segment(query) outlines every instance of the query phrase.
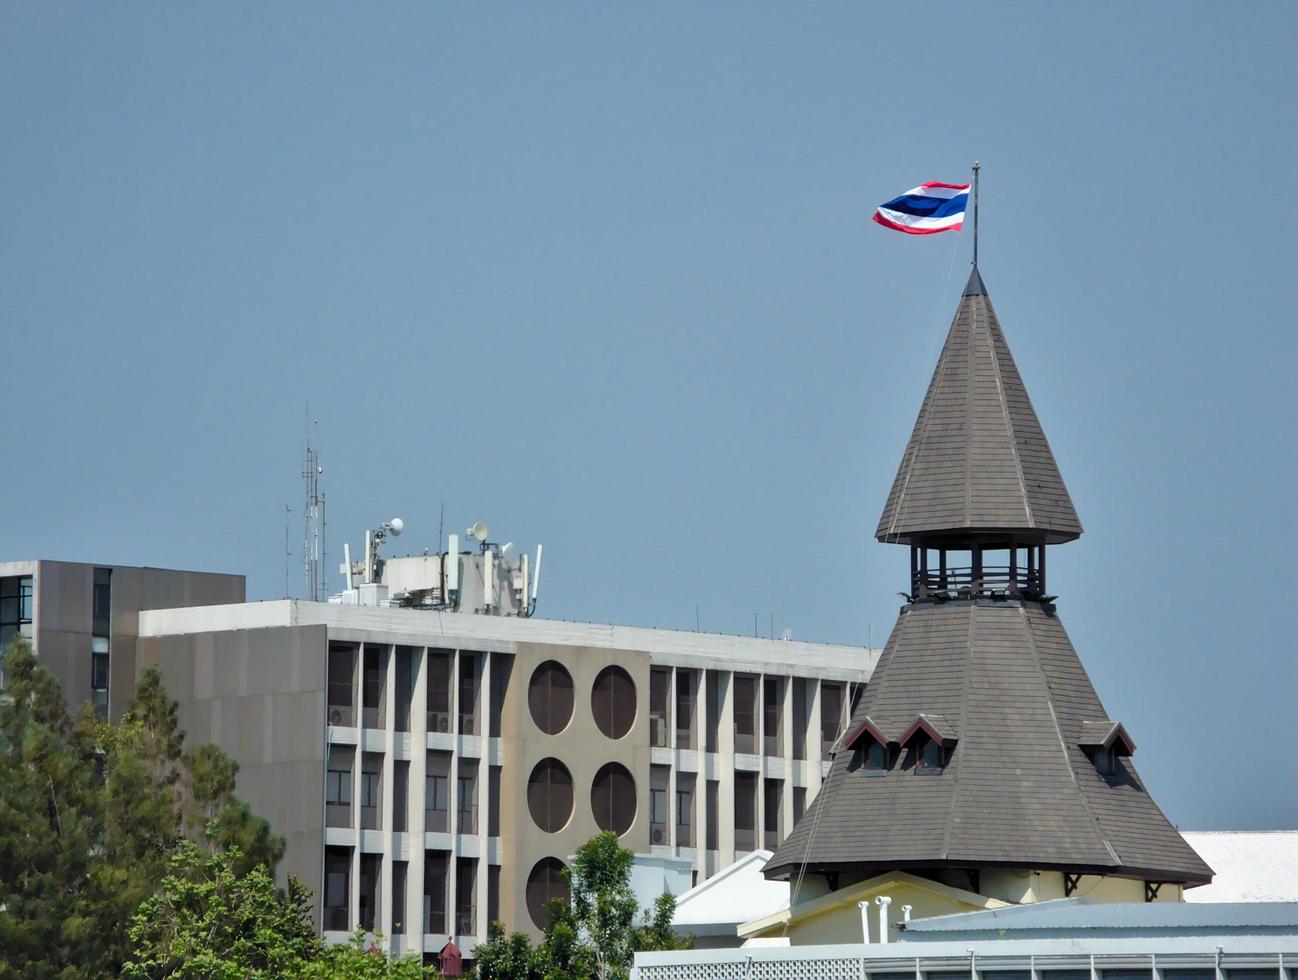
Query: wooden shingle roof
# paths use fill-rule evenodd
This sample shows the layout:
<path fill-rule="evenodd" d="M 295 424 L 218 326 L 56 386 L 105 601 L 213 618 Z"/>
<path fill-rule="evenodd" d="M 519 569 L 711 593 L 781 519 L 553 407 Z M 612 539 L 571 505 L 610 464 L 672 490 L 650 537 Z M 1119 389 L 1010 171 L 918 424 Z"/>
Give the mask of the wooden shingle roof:
<path fill-rule="evenodd" d="M 905 607 L 848 727 L 853 730 L 868 720 L 879 732 L 904 732 L 920 714 L 940 720 L 958 739 L 941 774 L 917 774 L 904 753 L 882 777 L 862 778 L 864 744 L 838 753 L 818 795 L 767 864 L 768 877 L 787 878 L 805 862 L 809 872 L 869 871 L 999 867 L 1050 869 L 1194 884 L 1211 880 L 1212 873 L 1155 805 L 1129 758 L 1120 758 L 1113 776 L 1102 775 L 1079 743 L 1109 719 L 1053 607 L 1038 602 L 976 600 L 944 603 L 917 603 Z"/>
<path fill-rule="evenodd" d="M 1022 541 L 1063 542 L 1080 537 L 1082 526 L 1012 356 L 980 275 L 975 267 L 963 295 L 876 530 L 878 541 L 910 543 L 913 536 L 944 532 L 987 531 L 1016 533 Z"/>

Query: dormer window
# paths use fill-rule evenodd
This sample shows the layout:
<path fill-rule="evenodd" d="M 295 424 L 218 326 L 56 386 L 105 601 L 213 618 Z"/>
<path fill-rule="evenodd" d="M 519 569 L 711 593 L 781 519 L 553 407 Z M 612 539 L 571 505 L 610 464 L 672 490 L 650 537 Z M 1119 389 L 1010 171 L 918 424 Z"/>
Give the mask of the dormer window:
<path fill-rule="evenodd" d="M 864 769 L 874 771 L 883 771 L 888 769 L 890 760 L 890 753 L 887 746 L 871 739 L 864 753 Z"/>
<path fill-rule="evenodd" d="M 891 763 L 891 753 L 889 741 L 868 715 L 850 730 L 843 742 L 844 748 L 861 752 L 861 768 L 867 775 L 883 775 L 889 770 Z"/>
<path fill-rule="evenodd" d="M 1105 777 L 1112 777 L 1119 771 L 1118 756 L 1131 756 L 1135 750 L 1135 745 L 1121 723 L 1113 721 L 1084 721 L 1082 725 L 1082 731 L 1078 744 L 1093 762 L 1098 773 Z"/>
<path fill-rule="evenodd" d="M 922 774 L 938 774 L 943 771 L 950 760 L 952 752 L 957 742 L 957 736 L 953 726 L 941 714 L 921 713 L 901 738 L 900 743 L 903 749 L 909 747 L 913 750 L 914 772 Z"/>
<path fill-rule="evenodd" d="M 924 735 L 916 737 L 916 769 L 940 770 L 945 766 L 944 752 L 941 744 Z"/>

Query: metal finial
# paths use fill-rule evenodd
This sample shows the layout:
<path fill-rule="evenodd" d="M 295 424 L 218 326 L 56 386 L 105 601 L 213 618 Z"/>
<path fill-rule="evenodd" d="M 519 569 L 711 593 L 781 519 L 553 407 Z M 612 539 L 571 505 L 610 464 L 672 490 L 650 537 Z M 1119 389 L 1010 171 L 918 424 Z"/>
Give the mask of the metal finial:
<path fill-rule="evenodd" d="M 978 188 L 980 165 L 979 161 L 975 160 L 973 164 L 973 201 L 974 207 L 973 230 L 973 264 L 976 269 L 978 257 Z"/>

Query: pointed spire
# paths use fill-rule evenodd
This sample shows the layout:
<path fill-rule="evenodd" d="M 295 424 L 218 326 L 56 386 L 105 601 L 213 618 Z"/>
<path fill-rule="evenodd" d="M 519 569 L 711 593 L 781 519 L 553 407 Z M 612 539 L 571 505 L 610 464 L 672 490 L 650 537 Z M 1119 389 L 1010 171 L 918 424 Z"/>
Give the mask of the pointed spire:
<path fill-rule="evenodd" d="M 1082 533 L 1082 526 L 1009 349 L 977 266 L 972 270 L 875 534 L 879 541 L 906 544 L 931 535 L 964 532 L 971 537 L 1008 532 L 1025 542 L 1058 543 L 1075 539 Z"/>

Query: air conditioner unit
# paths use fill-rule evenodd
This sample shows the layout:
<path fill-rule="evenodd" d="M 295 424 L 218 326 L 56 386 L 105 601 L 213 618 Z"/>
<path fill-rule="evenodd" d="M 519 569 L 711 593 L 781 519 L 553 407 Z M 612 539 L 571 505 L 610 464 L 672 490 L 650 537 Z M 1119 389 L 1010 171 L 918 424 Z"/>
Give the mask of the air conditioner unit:
<path fill-rule="evenodd" d="M 440 733 L 449 733 L 450 729 L 450 719 L 448 714 L 443 712 L 434 712 L 433 715 L 430 730 Z"/>
<path fill-rule="evenodd" d="M 656 845 L 661 845 L 666 843 L 666 834 L 664 828 L 653 828 L 652 833 L 652 843 Z"/>
<path fill-rule="evenodd" d="M 330 713 L 329 720 L 331 725 L 340 726 L 343 724 L 344 716 L 344 712 L 340 709 L 333 709 Z"/>

